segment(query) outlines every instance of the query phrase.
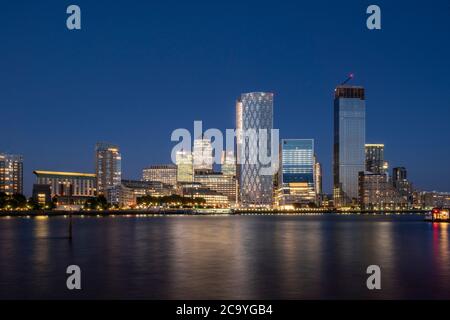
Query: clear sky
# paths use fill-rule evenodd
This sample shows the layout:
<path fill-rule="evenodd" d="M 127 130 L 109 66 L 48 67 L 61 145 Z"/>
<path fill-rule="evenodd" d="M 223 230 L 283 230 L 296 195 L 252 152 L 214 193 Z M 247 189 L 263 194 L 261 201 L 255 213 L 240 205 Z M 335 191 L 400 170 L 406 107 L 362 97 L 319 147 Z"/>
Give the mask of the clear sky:
<path fill-rule="evenodd" d="M 150 164 L 169 162 L 173 144 L 169 137 L 175 128 L 193 129 L 193 120 L 203 120 L 205 128 L 234 128 L 235 99 L 244 91 L 270 91 L 275 93 L 275 127 L 280 129 L 280 138 L 314 138 L 317 154 L 324 167 L 324 189 L 331 191 L 333 89 L 351 72 L 355 73 L 354 83 L 366 87 L 367 111 L 367 142 L 386 144 L 385 155 L 391 166 L 406 166 L 413 184 L 420 189 L 450 191 L 450 0 L 422 1 L 248 1 L 244 0 L 172 1 L 98 1 L 17 1 L 2 2 L 0 13 L 0 110 L 1 128 L 0 151 L 24 155 L 26 192 L 30 195 L 34 169 L 94 172 L 94 146 L 97 141 L 107 141 L 121 145 L 124 178 L 140 178 L 142 168 Z M 69 31 L 66 27 L 66 7 L 71 4 L 80 5 L 82 14 L 82 31 Z M 380 5 L 382 12 L 382 30 L 370 31 L 366 28 L 366 7 L 371 4 Z"/>

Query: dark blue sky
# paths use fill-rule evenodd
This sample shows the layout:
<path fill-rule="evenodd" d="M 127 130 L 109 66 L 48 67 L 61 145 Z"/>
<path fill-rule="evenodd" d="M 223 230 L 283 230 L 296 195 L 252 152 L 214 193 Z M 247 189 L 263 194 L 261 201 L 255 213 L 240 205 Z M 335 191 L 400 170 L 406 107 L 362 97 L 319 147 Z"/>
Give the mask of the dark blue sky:
<path fill-rule="evenodd" d="M 428 190 L 450 191 L 450 79 L 450 2 L 446 0 L 428 1 L 249 1 L 242 0 L 211 1 L 58 1 L 11 1 L 3 3 L 0 13 L 0 86 L 1 128 L 0 151 L 24 154 L 26 193 L 30 192 L 33 181 L 32 170 L 41 169 L 93 172 L 94 168 L 94 143 L 103 140 L 119 144 L 122 150 L 124 178 L 140 178 L 142 168 L 152 163 L 169 162 L 172 145 L 170 134 L 176 128 L 193 129 L 193 120 L 203 120 L 205 128 L 233 129 L 235 100 L 242 91 L 275 91 L 275 127 L 280 129 L 280 138 L 314 138 L 318 156 L 324 167 L 324 186 L 326 191 L 331 190 L 332 132 L 332 95 L 334 87 L 352 71 L 356 75 L 354 83 L 366 86 L 367 108 L 367 142 L 386 144 L 386 157 L 392 166 L 406 166 L 414 186 Z M 382 31 L 369 31 L 366 27 L 366 7 L 376 3 L 382 8 Z M 66 7 L 77 3 L 82 9 L 82 31 L 69 31 L 66 27 Z"/>

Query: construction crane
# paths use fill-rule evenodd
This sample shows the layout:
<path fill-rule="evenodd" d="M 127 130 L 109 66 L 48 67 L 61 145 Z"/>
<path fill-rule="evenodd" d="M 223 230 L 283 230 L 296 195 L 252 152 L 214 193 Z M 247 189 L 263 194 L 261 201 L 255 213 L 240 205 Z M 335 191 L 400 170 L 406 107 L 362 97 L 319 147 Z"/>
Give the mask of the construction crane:
<path fill-rule="evenodd" d="M 354 74 L 352 73 L 350 73 L 345 81 L 340 84 L 343 85 L 344 85 L 352 79 L 354 78 Z"/>

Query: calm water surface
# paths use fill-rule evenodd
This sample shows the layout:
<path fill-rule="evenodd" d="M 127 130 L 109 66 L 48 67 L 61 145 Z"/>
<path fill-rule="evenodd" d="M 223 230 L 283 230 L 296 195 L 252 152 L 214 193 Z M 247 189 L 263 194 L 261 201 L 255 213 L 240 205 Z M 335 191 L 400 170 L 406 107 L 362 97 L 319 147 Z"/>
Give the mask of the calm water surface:
<path fill-rule="evenodd" d="M 450 266 L 449 225 L 425 223 L 422 216 L 223 216 L 74 218 L 74 238 L 72 242 L 67 240 L 68 218 L 0 218 L 0 299 L 43 299 L 52 298 L 75 299 L 329 299 L 450 299 Z M 77 292 L 66 290 L 66 267 L 73 263 L 82 268 L 82 290 Z M 382 291 L 369 291 L 366 287 L 366 267 L 374 263 L 382 268 Z"/>

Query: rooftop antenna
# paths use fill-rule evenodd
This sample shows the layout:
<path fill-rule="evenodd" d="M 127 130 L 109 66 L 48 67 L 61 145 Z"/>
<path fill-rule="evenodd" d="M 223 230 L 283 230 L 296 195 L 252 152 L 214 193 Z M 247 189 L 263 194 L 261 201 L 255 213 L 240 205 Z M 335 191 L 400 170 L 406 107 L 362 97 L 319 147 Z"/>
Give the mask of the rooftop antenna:
<path fill-rule="evenodd" d="M 343 85 L 344 85 L 348 82 L 354 78 L 354 74 L 352 73 L 350 73 L 345 81 L 340 84 Z"/>

